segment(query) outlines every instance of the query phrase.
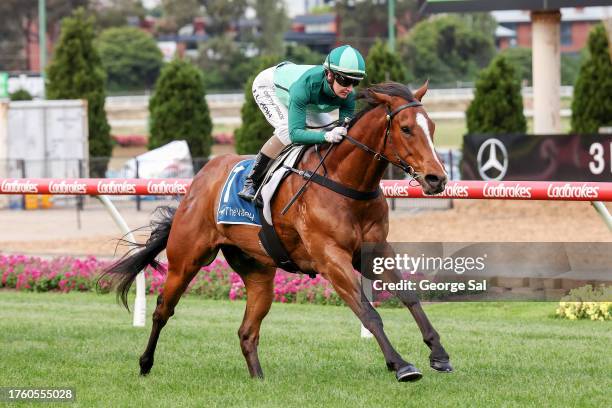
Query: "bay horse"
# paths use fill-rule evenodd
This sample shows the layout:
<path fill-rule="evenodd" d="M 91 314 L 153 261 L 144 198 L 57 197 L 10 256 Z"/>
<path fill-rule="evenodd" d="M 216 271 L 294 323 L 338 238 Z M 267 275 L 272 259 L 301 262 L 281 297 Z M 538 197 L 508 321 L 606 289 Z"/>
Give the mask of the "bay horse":
<path fill-rule="evenodd" d="M 242 277 L 247 293 L 245 313 L 238 333 L 240 344 L 251 377 L 264 377 L 258 356 L 260 325 L 270 309 L 273 298 L 273 282 L 276 265 L 259 243 L 259 226 L 217 224 L 215 215 L 223 185 L 233 166 L 245 157 L 226 155 L 212 159 L 200 170 L 177 208 L 165 207 L 163 217 L 150 225 L 154 227 L 147 242 L 136 247 L 137 251 L 127 254 L 104 272 L 113 276 L 118 296 L 126 307 L 129 288 L 139 272 L 149 265 L 158 268 L 156 256 L 166 248 L 168 264 L 167 277 L 152 318 L 152 328 L 147 346 L 139 361 L 141 375 L 147 375 L 153 366 L 155 349 L 162 329 L 173 314 L 180 297 L 202 266 L 211 264 L 220 249 L 228 263 Z M 421 378 L 422 373 L 395 350 L 384 332 L 381 317 L 370 303 L 362 300 L 358 277 L 354 270 L 360 270 L 360 247 L 363 242 L 378 243 L 392 256 L 392 249 L 386 240 L 388 232 L 388 205 L 382 194 L 373 199 L 360 201 L 349 198 L 315 184 L 309 184 L 304 193 L 283 216 L 280 210 L 304 183 L 301 177 L 290 175 L 280 187 L 272 204 L 275 229 L 295 264 L 305 273 L 319 273 L 327 280 L 378 342 L 389 370 L 394 371 L 399 381 L 413 381 Z M 349 124 L 348 137 L 336 146 L 326 163 L 327 177 L 347 187 L 364 192 L 376 191 L 388 165 L 395 165 L 411 173 L 428 195 L 444 191 L 447 175 L 433 147 L 434 125 L 420 102 L 427 90 L 427 82 L 413 94 L 406 86 L 391 81 L 365 89 L 358 96 L 366 105 Z M 414 294 L 397 292 L 400 301 L 410 310 L 430 351 L 430 366 L 437 371 L 450 372 L 452 367 L 438 335 Z M 321 157 L 310 147 L 299 165 L 300 169 L 313 169 Z M 383 281 L 396 282 L 401 278 L 397 271 L 390 270 L 382 274 Z M 323 149 L 329 149 L 332 145 L 323 145 Z"/>

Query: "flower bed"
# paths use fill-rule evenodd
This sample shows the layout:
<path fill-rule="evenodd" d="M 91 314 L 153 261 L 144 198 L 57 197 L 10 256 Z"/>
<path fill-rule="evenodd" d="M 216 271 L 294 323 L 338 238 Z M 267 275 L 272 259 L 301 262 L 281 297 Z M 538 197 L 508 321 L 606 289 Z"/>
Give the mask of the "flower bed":
<path fill-rule="evenodd" d="M 50 260 L 22 255 L 8 255 L 0 254 L 0 288 L 10 288 L 23 291 L 35 291 L 39 292 L 56 291 L 64 292 L 77 291 L 95 291 L 98 277 L 102 271 L 111 262 L 99 260 L 92 256 L 82 259 L 67 257 L 59 257 Z M 274 301 L 285 303 L 309 303 L 338 305 L 343 303 L 329 283 L 318 276 L 314 279 L 301 275 L 293 274 L 278 270 L 274 280 Z M 210 265 L 202 268 L 200 272 L 189 285 L 187 293 L 213 299 L 246 299 L 246 293 L 244 284 L 238 275 L 232 271 L 226 261 L 217 259 Z M 165 275 L 148 267 L 145 271 L 147 294 L 158 294 L 162 291 Z M 102 292 L 110 292 L 110 280 L 102 279 L 99 286 Z"/>
<path fill-rule="evenodd" d="M 592 287 L 590 284 L 582 287 L 571 290 L 567 296 L 562 299 L 556 312 L 557 316 L 571 320 L 586 319 L 603 321 L 606 320 L 612 320 L 612 302 L 609 301 L 612 299 L 612 287 L 606 287 L 602 285 L 598 287 Z"/>

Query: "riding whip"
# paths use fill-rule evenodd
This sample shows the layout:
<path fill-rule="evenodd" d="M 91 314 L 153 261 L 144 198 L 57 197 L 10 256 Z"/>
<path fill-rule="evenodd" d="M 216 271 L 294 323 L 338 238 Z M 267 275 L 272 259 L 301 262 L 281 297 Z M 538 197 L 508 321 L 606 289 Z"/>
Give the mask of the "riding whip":
<path fill-rule="evenodd" d="M 312 178 L 316 173 L 327 157 L 329 155 L 336 145 L 337 144 L 332 144 L 332 145 L 325 154 L 317 166 L 314 171 L 311 172 L 309 176 L 301 187 L 292 198 L 289 202 L 283 209 L 281 212 L 282 215 L 285 215 L 286 213 L 293 204 L 301 195 L 305 190 L 306 187 L 310 182 Z M 344 127 L 347 127 L 350 121 L 349 117 L 344 117 Z"/>

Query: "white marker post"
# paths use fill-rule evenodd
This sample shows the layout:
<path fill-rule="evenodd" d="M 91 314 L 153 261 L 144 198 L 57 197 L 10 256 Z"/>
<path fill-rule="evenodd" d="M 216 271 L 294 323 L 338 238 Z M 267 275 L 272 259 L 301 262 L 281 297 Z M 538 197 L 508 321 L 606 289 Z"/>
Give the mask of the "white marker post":
<path fill-rule="evenodd" d="M 146 315 L 146 286 L 144 272 L 140 272 L 136 278 L 136 296 L 133 313 L 133 327 L 145 327 Z M 134 235 L 131 232 L 127 224 L 110 199 L 106 196 L 96 196 L 103 204 L 122 233 L 132 242 L 136 242 Z"/>

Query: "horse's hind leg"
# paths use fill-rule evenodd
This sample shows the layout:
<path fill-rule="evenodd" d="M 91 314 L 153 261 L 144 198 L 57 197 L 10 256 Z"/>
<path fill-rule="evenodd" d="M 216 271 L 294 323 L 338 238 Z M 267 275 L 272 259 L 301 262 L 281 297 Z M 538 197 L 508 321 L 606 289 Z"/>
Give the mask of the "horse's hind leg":
<path fill-rule="evenodd" d="M 211 240 L 203 235 L 194 240 L 189 234 L 175 233 L 171 234 L 167 249 L 168 263 L 168 275 L 161 294 L 157 297 L 157 305 L 153 315 L 153 322 L 150 337 L 146 349 L 140 358 L 140 375 L 148 375 L 154 363 L 154 355 L 160 332 L 174 312 L 175 307 L 190 282 L 203 265 L 207 265 L 215 259 L 218 249 L 211 246 Z"/>
<path fill-rule="evenodd" d="M 247 299 L 244 317 L 238 332 L 242 352 L 245 358 L 250 375 L 255 378 L 263 378 L 263 373 L 258 356 L 258 350 L 259 335 L 261 323 L 270 309 L 273 298 L 273 282 L 276 271 L 274 267 L 266 267 L 249 258 L 240 250 L 234 247 L 223 247 L 222 251 L 229 264 L 241 277 L 245 285 L 247 295 Z"/>

